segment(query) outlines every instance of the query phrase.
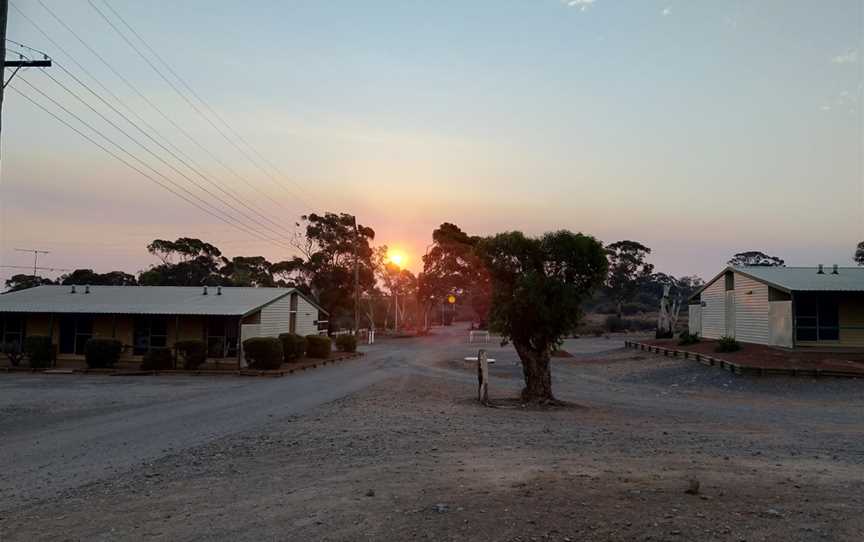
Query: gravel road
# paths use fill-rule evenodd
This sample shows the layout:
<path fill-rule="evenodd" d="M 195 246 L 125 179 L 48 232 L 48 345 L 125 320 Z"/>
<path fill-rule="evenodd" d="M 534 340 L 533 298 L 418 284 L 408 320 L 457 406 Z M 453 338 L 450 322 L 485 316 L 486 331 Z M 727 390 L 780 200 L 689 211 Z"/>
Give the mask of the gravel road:
<path fill-rule="evenodd" d="M 623 350 L 621 339 L 585 338 L 564 345 L 575 357 L 553 360 L 555 394 L 577 406 L 549 412 L 507 408 L 485 409 L 474 403 L 475 367 L 463 357 L 476 354 L 478 345 L 466 345 L 464 329 L 448 329 L 428 338 L 388 340 L 367 348 L 364 358 L 280 379 L 2 375 L 0 381 L 0 459 L 6 467 L 0 473 L 0 540 L 263 540 L 859 540 L 864 539 L 864 382 L 853 380 L 806 380 L 787 378 L 743 378 L 681 360 Z M 512 348 L 484 344 L 493 358 L 491 395 L 500 401 L 518 394 L 521 375 Z M 683 493 L 693 479 L 701 483 L 696 495 Z"/>

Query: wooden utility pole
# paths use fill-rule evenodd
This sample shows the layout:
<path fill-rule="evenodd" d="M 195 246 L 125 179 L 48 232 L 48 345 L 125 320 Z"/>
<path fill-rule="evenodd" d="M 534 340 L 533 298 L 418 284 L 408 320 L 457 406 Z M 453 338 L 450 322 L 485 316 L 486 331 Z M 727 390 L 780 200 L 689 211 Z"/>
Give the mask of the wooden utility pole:
<path fill-rule="evenodd" d="M 35 60 L 24 57 L 24 55 L 19 53 L 20 57 L 18 60 L 6 60 L 6 35 L 9 0 L 0 0 L 0 51 L 3 61 L 2 85 L 0 85 L 0 133 L 2 133 L 2 112 L 3 100 L 6 86 L 21 68 L 34 67 L 50 67 L 52 64 L 52 60 L 43 54 L 44 58 L 40 60 Z M 5 68 L 16 68 L 7 81 L 5 74 Z"/>

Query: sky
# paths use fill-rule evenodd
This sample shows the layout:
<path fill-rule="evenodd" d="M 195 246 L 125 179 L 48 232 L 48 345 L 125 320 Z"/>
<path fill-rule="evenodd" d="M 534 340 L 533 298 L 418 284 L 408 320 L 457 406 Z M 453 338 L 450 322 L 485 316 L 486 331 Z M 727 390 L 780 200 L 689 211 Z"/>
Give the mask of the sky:
<path fill-rule="evenodd" d="M 864 239 L 864 178 L 862 174 L 862 50 L 864 43 L 862 0 L 803 1 L 505 0 L 370 1 L 77 0 L 12 0 L 6 37 L 51 55 L 60 65 L 19 72 L 4 98 L 0 190 L 0 265 L 32 266 L 33 255 L 16 249 L 44 249 L 38 265 L 53 268 L 140 271 L 157 262 L 144 248 L 152 238 L 201 237 L 229 255 L 263 255 L 275 262 L 290 256 L 289 240 L 301 215 L 311 212 L 349 212 L 376 231 L 376 242 L 404 251 L 408 267 L 417 272 L 434 228 L 448 221 L 477 236 L 515 229 L 534 235 L 561 228 L 591 234 L 606 243 L 632 238 L 652 248 L 651 260 L 661 272 L 711 278 L 736 251 L 759 250 L 784 258 L 789 265 L 850 264 L 855 245 Z M 38 101 L 166 186 L 171 179 L 196 207 L 128 167 L 27 101 L 18 91 Z M 181 76 L 179 81 L 115 18 L 112 8 Z M 151 150 L 149 154 L 54 81 L 50 75 Z M 170 85 L 119 36 L 94 5 L 162 71 Z M 39 90 L 93 126 L 93 133 L 39 94 Z M 105 102 L 126 113 L 152 140 L 115 114 Z M 27 270 L 0 268 L 0 280 Z M 228 223 L 200 210 L 233 214 Z M 116 150 L 113 140 L 147 165 Z"/>

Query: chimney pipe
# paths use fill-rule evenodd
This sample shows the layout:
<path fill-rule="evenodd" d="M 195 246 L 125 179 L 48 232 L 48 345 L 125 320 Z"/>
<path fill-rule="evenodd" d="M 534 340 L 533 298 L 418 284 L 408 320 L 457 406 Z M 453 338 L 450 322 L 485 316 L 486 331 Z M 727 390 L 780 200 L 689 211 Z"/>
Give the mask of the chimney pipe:
<path fill-rule="evenodd" d="M 217 286 L 217 295 L 222 295 L 222 288 L 221 286 Z"/>
<path fill-rule="evenodd" d="M 837 275 L 839 274 L 839 269 L 838 264 L 833 264 L 832 269 L 832 274 Z"/>
<path fill-rule="evenodd" d="M 84 293 L 87 294 L 91 293 L 90 292 L 90 287 L 89 285 L 85 285 L 85 289 Z"/>
<path fill-rule="evenodd" d="M 76 292 L 76 287 L 73 283 L 73 285 L 71 285 L 71 289 L 70 292 L 71 294 L 75 294 Z"/>
<path fill-rule="evenodd" d="M 204 287 L 203 285 L 203 290 L 202 295 L 208 295 L 208 289 L 206 285 Z"/>
<path fill-rule="evenodd" d="M 823 264 L 819 264 L 818 267 L 817 274 L 824 274 Z"/>

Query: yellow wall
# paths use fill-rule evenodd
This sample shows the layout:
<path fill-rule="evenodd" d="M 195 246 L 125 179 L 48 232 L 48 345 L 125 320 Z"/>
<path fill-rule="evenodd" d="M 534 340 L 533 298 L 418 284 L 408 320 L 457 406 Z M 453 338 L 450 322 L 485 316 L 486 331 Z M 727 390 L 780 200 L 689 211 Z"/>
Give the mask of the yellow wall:
<path fill-rule="evenodd" d="M 842 297 L 839 306 L 840 339 L 836 344 L 846 347 L 864 347 L 864 295 L 856 294 Z"/>

